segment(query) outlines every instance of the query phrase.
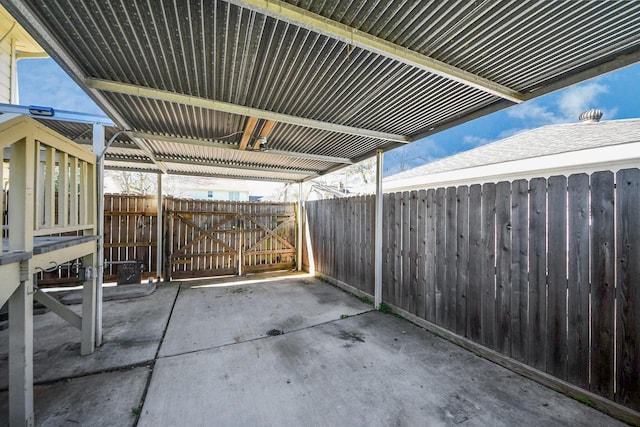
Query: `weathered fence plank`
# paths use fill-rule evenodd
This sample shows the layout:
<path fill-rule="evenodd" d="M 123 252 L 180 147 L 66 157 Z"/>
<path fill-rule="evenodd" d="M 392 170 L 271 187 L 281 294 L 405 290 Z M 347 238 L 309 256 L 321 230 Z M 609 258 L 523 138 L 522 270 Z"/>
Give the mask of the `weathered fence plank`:
<path fill-rule="evenodd" d="M 426 276 L 425 307 L 425 316 L 426 320 L 435 323 L 436 319 L 436 300 L 435 296 L 436 270 L 436 198 L 436 191 L 430 188 L 427 192 L 426 208 L 427 212 L 426 234 L 425 263 Z"/>
<path fill-rule="evenodd" d="M 411 282 L 411 273 L 412 271 L 411 266 L 412 262 L 411 253 L 411 227 L 410 223 L 412 214 L 411 209 L 411 196 L 409 192 L 402 192 L 402 242 L 401 263 L 402 273 L 401 288 L 399 306 L 405 310 L 409 310 L 409 305 Z"/>
<path fill-rule="evenodd" d="M 614 257 L 615 246 L 614 241 L 614 175 L 610 172 L 597 172 L 591 176 L 592 198 L 592 247 L 591 251 L 592 303 L 591 385 L 591 391 L 608 398 L 612 399 L 614 395 L 614 298 L 614 270 L 615 266 Z"/>
<path fill-rule="evenodd" d="M 481 330 L 482 318 L 482 311 L 481 283 L 483 255 L 482 244 L 482 190 L 480 185 L 471 185 L 469 191 L 469 261 L 468 272 L 470 280 L 467 295 L 467 337 L 473 341 L 478 343 L 482 342 Z"/>
<path fill-rule="evenodd" d="M 481 282 L 481 326 L 482 344 L 490 348 L 494 349 L 496 343 L 495 339 L 496 333 L 496 307 L 495 272 L 496 268 L 495 263 L 495 238 L 496 240 L 495 228 L 496 186 L 492 183 L 482 185 L 482 235 L 481 239 L 482 259 L 482 270 L 480 278 Z"/>
<path fill-rule="evenodd" d="M 418 231 L 418 192 L 413 190 L 410 194 L 410 234 L 409 251 L 410 267 L 409 271 L 410 275 L 408 298 L 408 300 L 405 305 L 410 313 L 417 314 L 418 310 L 419 295 L 418 288 L 418 264 L 419 260 L 418 251 L 418 242 L 419 238 Z"/>
<path fill-rule="evenodd" d="M 391 263 L 390 280 L 392 284 L 393 293 L 390 295 L 392 304 L 399 305 L 401 300 L 400 294 L 401 276 L 401 241 L 402 237 L 401 232 L 401 220 L 402 216 L 401 205 L 401 192 L 392 194 L 390 215 L 392 216 L 391 231 L 389 241 L 392 256 Z"/>
<path fill-rule="evenodd" d="M 426 320 L 427 288 L 427 236 L 427 192 L 423 190 L 418 191 L 417 210 L 417 273 L 416 271 L 417 279 L 417 300 L 416 315 Z"/>
<path fill-rule="evenodd" d="M 435 216 L 436 235 L 435 248 L 435 258 L 437 261 L 435 265 L 435 270 L 436 274 L 435 281 L 435 323 L 440 326 L 444 326 L 445 318 L 445 298 L 444 294 L 446 291 L 446 207 L 446 191 L 443 187 L 436 190 L 435 199 L 435 205 L 436 209 Z"/>
<path fill-rule="evenodd" d="M 548 351 L 546 364 L 547 372 L 561 379 L 566 379 L 567 375 L 567 292 L 567 259 L 566 255 L 567 239 L 566 235 L 567 215 L 567 179 L 563 176 L 553 176 L 548 179 L 548 279 L 547 344 Z"/>
<path fill-rule="evenodd" d="M 447 187 L 445 195 L 446 210 L 445 237 L 445 280 L 443 284 L 444 326 L 449 330 L 456 331 L 456 318 L 457 292 L 456 288 L 457 284 L 457 235 L 456 231 L 457 221 L 457 196 L 455 187 Z"/>
<path fill-rule="evenodd" d="M 528 322 L 528 241 L 529 237 L 528 230 L 528 182 L 524 180 L 517 180 L 512 183 L 511 212 L 511 311 L 511 322 L 510 326 L 511 336 L 511 357 L 519 361 L 525 361 L 526 357 Z"/>
<path fill-rule="evenodd" d="M 527 363 L 535 368 L 546 371 L 546 311 L 547 307 L 546 292 L 546 251 L 547 239 L 546 226 L 547 222 L 546 201 L 546 179 L 538 178 L 530 181 L 530 189 L 529 202 L 530 206 L 529 235 L 529 317 L 528 322 L 529 326 L 528 337 Z"/>
<path fill-rule="evenodd" d="M 456 296 L 455 315 L 456 333 L 464 337 L 467 330 L 467 289 L 469 285 L 468 266 L 469 260 L 469 189 L 466 185 L 457 188 L 457 195 L 456 199 L 457 207 L 456 209 L 457 213 L 456 235 L 457 241 L 456 245 L 457 249 L 456 269 L 457 273 L 456 280 Z"/>
<path fill-rule="evenodd" d="M 388 303 L 391 301 L 391 290 L 393 286 L 391 282 L 393 276 L 390 274 L 392 257 L 391 252 L 391 243 L 390 245 L 391 233 L 390 231 L 391 227 L 391 194 L 383 194 L 383 206 L 382 219 L 383 223 L 382 228 L 383 252 L 382 284 L 382 301 Z"/>
<path fill-rule="evenodd" d="M 496 349 L 502 353 L 511 356 L 511 299 L 512 295 L 511 278 L 512 245 L 511 238 L 511 184 L 508 182 L 499 182 L 496 186 L 496 287 Z"/>
<path fill-rule="evenodd" d="M 568 333 L 567 346 L 568 350 L 567 365 L 567 380 L 585 389 L 589 387 L 589 295 L 590 291 L 589 268 L 589 177 L 585 174 L 577 174 L 569 177 L 568 182 L 568 260 Z"/>
<path fill-rule="evenodd" d="M 617 175 L 617 219 L 618 233 L 617 250 L 618 260 L 616 264 L 618 269 L 616 287 L 617 295 L 617 365 L 618 369 L 616 378 L 617 388 L 615 399 L 618 403 L 640 411 L 640 285 L 638 281 L 640 277 L 640 169 L 622 170 Z"/>

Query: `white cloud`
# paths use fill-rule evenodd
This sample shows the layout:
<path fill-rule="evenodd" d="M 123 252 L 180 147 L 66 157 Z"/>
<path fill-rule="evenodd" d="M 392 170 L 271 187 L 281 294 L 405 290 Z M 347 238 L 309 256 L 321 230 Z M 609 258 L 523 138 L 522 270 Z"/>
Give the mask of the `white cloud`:
<path fill-rule="evenodd" d="M 608 87 L 598 83 L 589 83 L 568 88 L 563 92 L 558 101 L 558 108 L 561 115 L 569 121 L 577 121 L 580 114 L 583 112 L 593 108 L 598 108 L 597 103 L 597 99 L 599 95 L 608 93 Z"/>
<path fill-rule="evenodd" d="M 463 137 L 463 144 L 473 147 L 478 147 L 482 145 L 484 145 L 492 141 L 491 139 L 475 136 L 469 135 L 467 135 Z"/>
<path fill-rule="evenodd" d="M 590 109 L 599 107 L 598 105 L 600 96 L 609 92 L 609 88 L 605 85 L 596 82 L 592 82 L 568 88 L 561 92 L 555 103 L 544 105 L 542 100 L 537 100 L 528 102 L 512 107 L 507 113 L 509 117 L 525 121 L 525 127 L 532 128 L 551 124 L 568 123 L 576 123 L 580 114 Z M 607 119 L 613 119 L 617 113 L 617 107 L 604 112 L 604 117 Z"/>
<path fill-rule="evenodd" d="M 563 120 L 545 106 L 540 105 L 535 102 L 525 102 L 527 103 L 520 104 L 508 110 L 508 116 L 514 118 L 524 120 L 535 123 L 538 125 L 561 123 Z"/>

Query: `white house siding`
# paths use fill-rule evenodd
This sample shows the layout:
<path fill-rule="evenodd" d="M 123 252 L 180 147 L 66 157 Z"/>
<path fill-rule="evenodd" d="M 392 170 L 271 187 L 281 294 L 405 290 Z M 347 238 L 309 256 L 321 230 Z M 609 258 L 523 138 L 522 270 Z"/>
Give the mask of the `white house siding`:
<path fill-rule="evenodd" d="M 11 85 L 12 71 L 11 67 L 12 63 L 12 37 L 8 37 L 0 43 L 0 102 L 5 103 L 11 103 Z"/>

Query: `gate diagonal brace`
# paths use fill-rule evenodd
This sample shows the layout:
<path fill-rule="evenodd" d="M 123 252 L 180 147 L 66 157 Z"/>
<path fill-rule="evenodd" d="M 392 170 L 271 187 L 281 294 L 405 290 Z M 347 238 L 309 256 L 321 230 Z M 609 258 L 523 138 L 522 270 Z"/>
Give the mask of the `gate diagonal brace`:
<path fill-rule="evenodd" d="M 245 253 L 249 253 L 256 249 L 259 245 L 261 243 L 270 237 L 273 237 L 280 242 L 290 249 L 294 249 L 296 248 L 284 239 L 275 233 L 286 224 L 295 220 L 291 217 L 279 224 L 276 228 L 272 230 L 268 227 L 251 217 L 246 215 L 242 215 L 243 218 L 248 220 L 256 225 L 265 231 L 268 234 L 265 236 L 245 251 Z"/>
<path fill-rule="evenodd" d="M 225 248 L 234 254 L 238 252 L 233 248 L 229 246 L 217 238 L 208 230 L 202 228 L 182 215 L 180 214 L 175 214 L 179 219 L 192 227 L 203 234 L 175 252 L 172 256 L 179 253 L 183 252 L 184 253 L 188 248 L 193 246 L 197 242 L 203 238 L 208 237 Z"/>

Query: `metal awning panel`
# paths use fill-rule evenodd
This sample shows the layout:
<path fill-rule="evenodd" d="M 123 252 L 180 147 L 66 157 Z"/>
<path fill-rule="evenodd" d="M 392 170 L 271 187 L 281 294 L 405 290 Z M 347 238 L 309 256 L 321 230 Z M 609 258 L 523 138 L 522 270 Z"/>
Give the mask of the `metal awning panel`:
<path fill-rule="evenodd" d="M 120 129 L 127 128 L 139 133 L 120 136 L 111 150 L 136 145 L 160 170 L 171 165 L 156 158 L 195 158 L 213 164 L 241 164 L 248 167 L 264 166 L 264 179 L 272 179 L 275 172 L 290 168 L 323 173 L 398 145 L 599 74 L 640 61 L 640 2 L 614 2 L 521 0 L 469 2 L 465 0 L 382 2 L 378 0 L 314 0 L 296 1 L 262 0 L 122 2 L 56 0 L 46 1 L 0 0 L 32 35 L 104 109 Z M 248 122 L 254 123 L 242 148 L 253 148 L 265 122 L 271 122 L 265 156 L 237 149 Z M 197 146 L 143 137 L 139 134 L 198 140 Z M 69 125 L 63 133 L 83 143 L 82 130 Z M 206 150 L 201 142 L 211 141 L 215 147 Z"/>

